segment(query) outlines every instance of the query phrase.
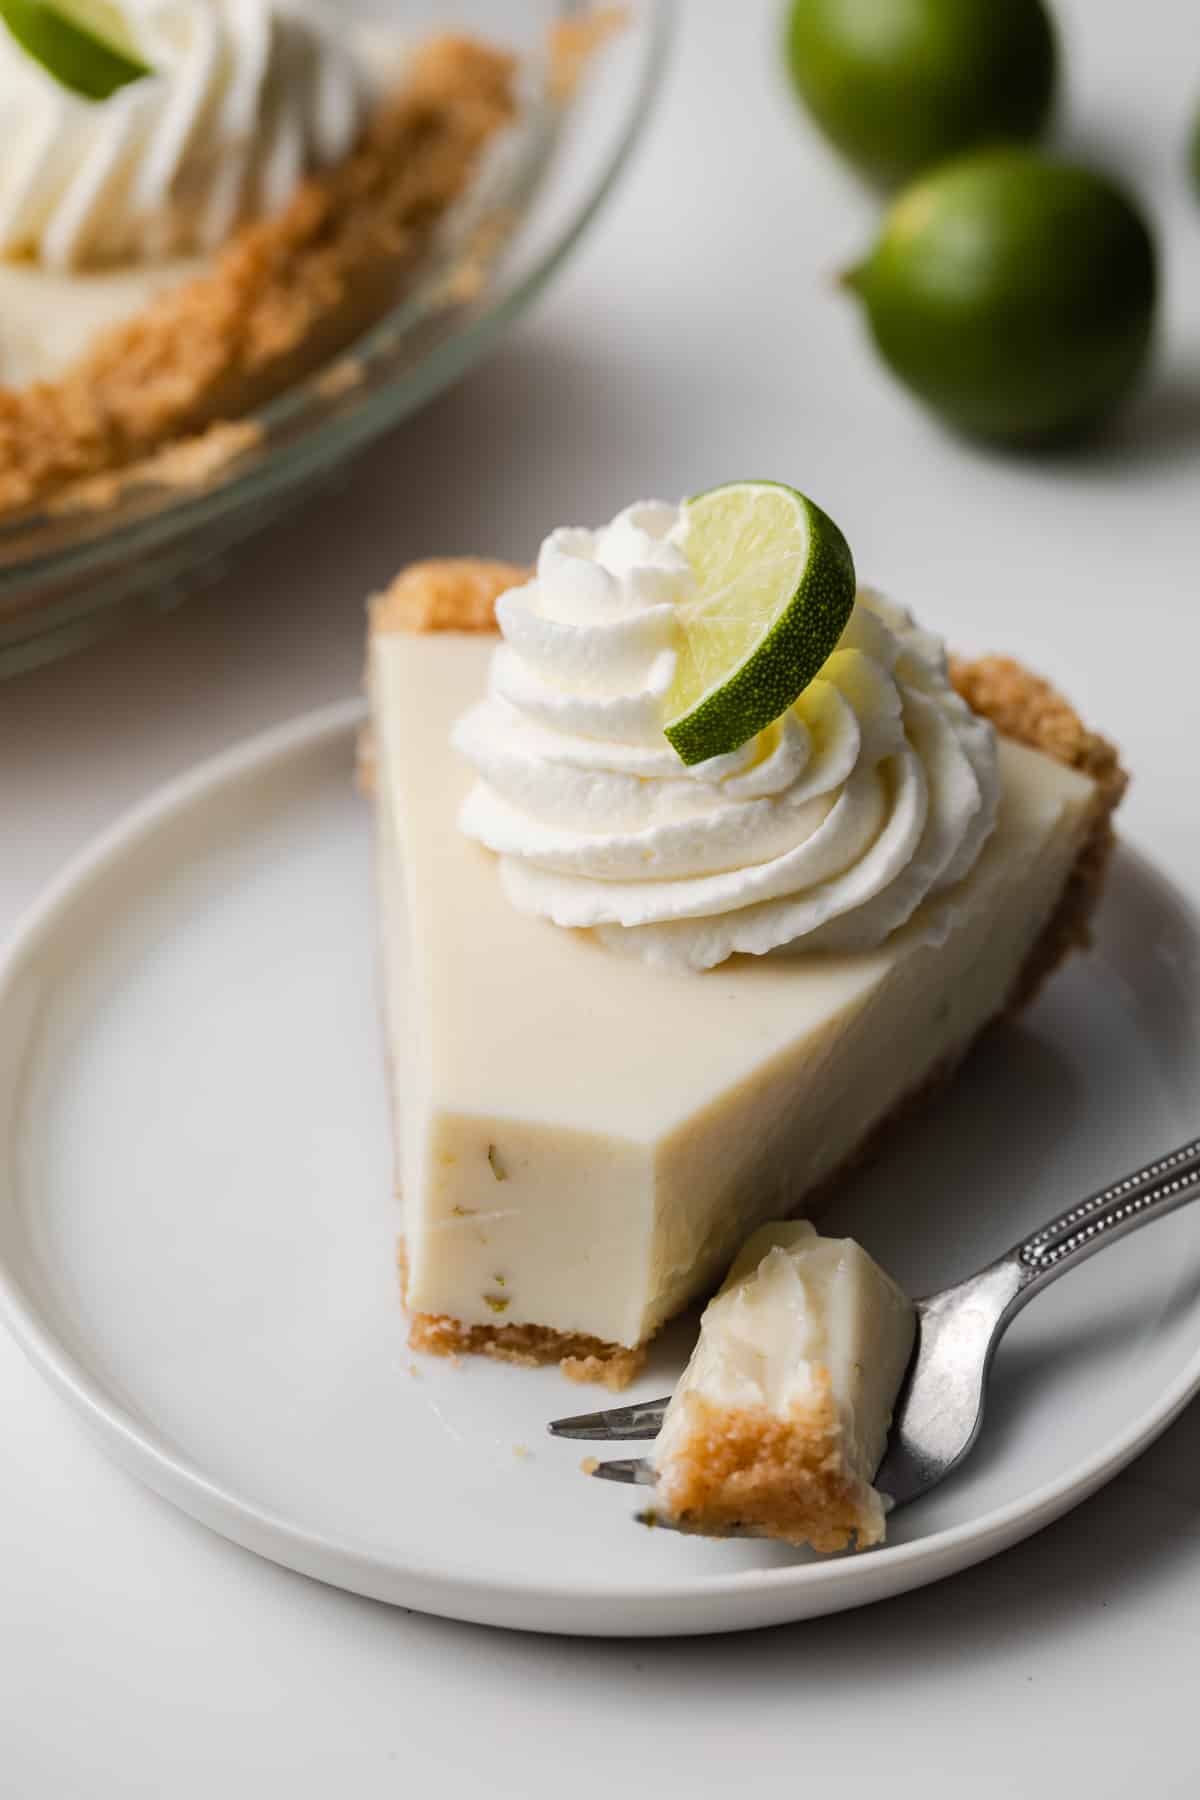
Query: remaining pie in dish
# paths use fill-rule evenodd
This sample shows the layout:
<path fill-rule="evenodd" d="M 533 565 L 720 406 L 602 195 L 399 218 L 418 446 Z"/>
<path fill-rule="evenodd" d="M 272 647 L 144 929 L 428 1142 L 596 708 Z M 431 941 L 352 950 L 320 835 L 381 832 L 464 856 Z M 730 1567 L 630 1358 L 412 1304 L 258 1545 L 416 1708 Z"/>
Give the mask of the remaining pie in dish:
<path fill-rule="evenodd" d="M 642 504 L 598 532 L 556 531 L 543 546 L 535 572 L 475 561 L 419 564 L 374 603 L 371 623 L 369 768 L 378 804 L 378 858 L 406 1287 L 417 1347 L 561 1364 L 572 1376 L 623 1385 L 662 1322 L 716 1286 L 745 1237 L 762 1222 L 812 1208 L 819 1191 L 865 1153 L 902 1107 L 947 1077 L 988 1023 L 1023 1006 L 1071 948 L 1086 942 L 1125 779 L 1116 756 L 1044 682 L 1004 659 L 947 666 L 941 644 L 892 603 L 861 589 L 835 652 L 787 713 L 735 753 L 687 769 L 661 737 L 661 700 L 671 683 L 678 598 L 689 577 L 680 549 L 683 508 Z"/>
<path fill-rule="evenodd" d="M 893 1406 L 911 1354 L 916 1328 L 911 1301 L 855 1241 L 821 1238 L 807 1220 L 767 1224 L 750 1237 L 702 1318 L 697 1346 L 672 1398 L 651 1456 L 658 1473 L 654 1510 L 690 1529 L 718 1534 L 736 1524 L 824 1552 L 878 1545 L 885 1535 L 885 1500 L 871 1484 L 886 1445 Z"/>
<path fill-rule="evenodd" d="M 416 47 L 354 31 L 330 0 L 123 0 L 108 7 L 140 61 L 134 76 L 98 99 L 78 91 L 37 58 L 0 21 L 0 113 L 6 148 L 0 174 L 0 511 L 47 500 L 72 483 L 137 465 L 164 447 L 239 417 L 313 371 L 387 311 L 430 249 L 449 209 L 465 194 L 492 139 L 514 116 L 514 59 L 463 37 L 443 36 Z"/>

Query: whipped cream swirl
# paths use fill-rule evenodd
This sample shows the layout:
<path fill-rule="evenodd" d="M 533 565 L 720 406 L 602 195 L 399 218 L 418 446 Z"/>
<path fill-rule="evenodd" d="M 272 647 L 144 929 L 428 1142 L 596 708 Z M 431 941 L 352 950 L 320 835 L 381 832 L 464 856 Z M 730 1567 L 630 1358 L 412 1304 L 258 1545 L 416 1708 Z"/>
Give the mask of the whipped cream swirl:
<path fill-rule="evenodd" d="M 496 610 L 503 639 L 491 662 L 487 697 L 456 723 L 453 741 L 479 775 L 460 812 L 460 829 L 499 855 L 505 891 L 513 905 L 566 927 L 591 928 L 608 944 L 662 966 L 704 970 L 731 956 L 795 949 L 860 950 L 876 947 L 968 874 L 994 824 L 1000 786 L 994 732 L 952 690 L 942 642 L 919 628 L 906 610 L 861 590 L 839 645 L 789 712 L 736 752 L 687 768 L 661 733 L 663 700 L 672 682 L 679 632 L 677 608 L 695 581 L 682 549 L 680 508 L 640 502 L 599 531 L 555 530 L 541 548 L 535 578 L 501 597 Z M 945 909 L 927 908 L 929 935 L 945 931 Z"/>
<path fill-rule="evenodd" d="M 90 101 L 62 85 L 0 25 L 0 256 L 32 258 L 57 271 L 131 261 L 147 262 L 216 248 L 238 223 L 279 210 L 308 171 L 339 160 L 352 148 L 364 121 L 369 85 L 343 18 L 322 0 L 121 0 L 131 40 L 153 73 L 120 88 L 104 101 Z"/>

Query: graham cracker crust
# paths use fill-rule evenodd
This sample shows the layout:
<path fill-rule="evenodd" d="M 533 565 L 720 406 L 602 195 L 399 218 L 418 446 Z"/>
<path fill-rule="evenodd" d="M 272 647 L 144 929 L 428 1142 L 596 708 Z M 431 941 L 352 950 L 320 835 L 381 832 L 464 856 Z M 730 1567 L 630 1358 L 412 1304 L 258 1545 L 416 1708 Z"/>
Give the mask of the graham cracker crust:
<path fill-rule="evenodd" d="M 566 1378 L 581 1383 L 599 1383 L 617 1392 L 630 1384 L 645 1361 L 645 1346 L 629 1347 L 604 1342 L 586 1334 L 563 1333 L 535 1324 L 469 1325 L 444 1315 L 413 1313 L 409 1339 L 410 1348 L 430 1354 L 453 1358 L 463 1354 L 480 1354 L 528 1368 L 557 1362 Z M 409 1274 L 406 1247 L 401 1237 L 396 1250 L 402 1297 L 406 1300 Z"/>
<path fill-rule="evenodd" d="M 1005 1008 L 1005 1016 L 1013 1017 L 1034 999 L 1047 979 L 1074 949 L 1086 949 L 1091 941 L 1091 920 L 1101 892 L 1115 842 L 1113 817 L 1130 781 L 1114 745 L 1085 726 L 1068 701 L 1048 683 L 1012 659 L 991 655 L 973 660 L 951 658 L 951 680 L 972 709 L 991 721 L 1000 735 L 1037 750 L 1091 778 L 1097 786 L 1090 831 L 1080 849 L 1060 902 L 1025 964 Z"/>
<path fill-rule="evenodd" d="M 1115 839 L 1112 818 L 1129 782 L 1115 747 L 1086 726 L 1068 702 L 1053 686 L 1012 659 L 987 655 L 975 660 L 951 658 L 951 682 L 975 712 L 991 721 L 999 733 L 1088 776 L 1097 787 L 1090 824 L 1058 904 L 1028 956 L 998 1018 L 1013 1018 L 1032 1001 L 1046 980 L 1074 949 L 1086 948 Z M 506 590 L 529 579 L 530 568 L 475 558 L 434 559 L 409 566 L 370 605 L 370 632 L 495 631 L 495 602 Z M 441 1315 L 415 1314 L 410 1335 L 412 1347 L 441 1355 L 478 1353 L 528 1366 L 557 1362 L 573 1381 L 598 1381 L 616 1391 L 628 1385 L 643 1365 L 646 1345 L 629 1347 L 535 1325 L 469 1325 Z M 818 1207 L 851 1172 L 873 1158 L 901 1118 L 907 1117 L 948 1081 L 972 1045 L 968 1044 L 915 1087 L 805 1203 L 806 1214 Z M 764 1421 L 750 1420 L 744 1433 L 734 1430 L 724 1450 L 717 1441 L 711 1449 L 733 1468 L 747 1470 L 737 1517 L 746 1523 L 754 1463 L 749 1448 Z M 763 1478 L 780 1456 L 800 1457 L 800 1449 L 769 1436 Z M 370 734 L 365 732 L 359 746 L 359 780 L 369 790 L 372 781 Z M 836 1516 L 849 1519 L 845 1497 L 826 1506 L 827 1529 L 860 1532 L 860 1524 L 837 1526 L 828 1522 Z M 815 1548 L 843 1548 L 847 1539 L 825 1546 L 806 1535 Z M 402 1244 L 399 1263 L 405 1284 L 406 1266 Z M 811 1471 L 805 1491 L 818 1492 Z"/>
<path fill-rule="evenodd" d="M 814 1369 L 817 1391 L 811 1403 L 782 1418 L 763 1407 L 733 1408 L 714 1406 L 697 1393 L 687 1393 L 682 1400 L 687 1430 L 683 1443 L 658 1470 L 657 1492 L 664 1513 L 674 1521 L 693 1522 L 708 1534 L 737 1525 L 753 1527 L 767 1536 L 824 1553 L 845 1550 L 852 1542 L 861 1550 L 883 1541 L 886 1527 L 882 1502 L 873 1487 L 847 1472 L 843 1450 L 843 1428 L 832 1395 L 828 1370 Z"/>
<path fill-rule="evenodd" d="M 494 605 L 504 592 L 528 581 L 533 571 L 522 565 L 474 557 L 431 559 L 408 566 L 397 575 L 388 587 L 369 601 L 369 628 L 372 636 L 404 632 L 419 634 L 441 632 L 494 633 L 497 629 Z"/>
<path fill-rule="evenodd" d="M 239 228 L 205 273 L 162 295 L 131 320 L 110 329 L 62 379 L 0 391 L 0 512 L 46 501 L 74 482 L 134 466 L 164 446 L 250 411 L 314 371 L 385 312 L 406 278 L 425 255 L 448 208 L 464 193 L 490 137 L 515 115 L 513 58 L 465 37 L 446 34 L 419 50 L 397 91 L 376 110 L 357 149 L 339 165 L 305 179 L 280 215 Z"/>

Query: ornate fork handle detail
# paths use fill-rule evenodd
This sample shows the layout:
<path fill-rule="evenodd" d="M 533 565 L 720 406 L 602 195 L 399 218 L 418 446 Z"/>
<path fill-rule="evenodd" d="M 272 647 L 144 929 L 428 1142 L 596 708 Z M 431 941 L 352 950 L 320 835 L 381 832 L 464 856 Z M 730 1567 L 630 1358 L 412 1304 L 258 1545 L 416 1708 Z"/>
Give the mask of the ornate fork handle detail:
<path fill-rule="evenodd" d="M 1010 1254 L 1021 1267 L 1023 1299 L 1032 1285 L 1048 1281 L 1148 1220 L 1167 1213 L 1200 1196 L 1200 1137 L 1093 1195 L 1023 1241 Z"/>

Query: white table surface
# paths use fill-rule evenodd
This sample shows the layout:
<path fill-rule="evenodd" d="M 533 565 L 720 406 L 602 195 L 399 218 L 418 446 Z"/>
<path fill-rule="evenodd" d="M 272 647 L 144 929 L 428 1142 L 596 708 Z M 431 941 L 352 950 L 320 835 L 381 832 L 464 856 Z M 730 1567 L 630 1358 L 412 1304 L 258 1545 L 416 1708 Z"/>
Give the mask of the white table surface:
<path fill-rule="evenodd" d="M 369 454 L 348 484 L 243 553 L 223 585 L 151 628 L 0 688 L 0 933 L 78 845 L 159 780 L 260 727 L 354 689 L 362 654 L 362 596 L 408 558 L 445 550 L 525 555 L 554 522 L 594 522 L 642 493 L 673 495 L 738 475 L 782 476 L 813 492 L 846 527 L 865 576 L 887 586 L 964 648 L 1003 647 L 1046 669 L 1124 743 L 1136 775 L 1125 832 L 1200 899 L 1194 739 L 1200 635 L 1200 210 L 1182 175 L 1182 136 L 1200 87 L 1200 41 L 1186 0 L 1060 0 L 1069 75 L 1067 139 L 1120 167 L 1154 205 L 1166 249 L 1166 338 L 1157 380 L 1113 440 L 1082 458 L 1005 459 L 943 437 L 880 373 L 831 275 L 870 233 L 871 204 L 821 150 L 780 83 L 774 4 L 691 0 L 660 114 L 620 195 L 564 276 L 487 367 Z M 387 1610 L 282 1572 L 210 1535 L 112 1468 L 5 1338 L 0 1348 L 0 1794 L 18 1800 L 126 1797 L 396 1795 L 432 1779 L 465 1794 L 598 1795 L 629 1786 L 671 1794 L 737 1783 L 765 1796 L 835 1780 L 853 1794 L 1127 1796 L 1135 1783 L 1156 1800 L 1200 1792 L 1195 1686 L 1200 1659 L 1200 1412 L 1195 1407 L 1129 1472 L 1067 1520 L 986 1567 L 872 1611 L 741 1638 L 631 1643 L 524 1638 Z"/>

